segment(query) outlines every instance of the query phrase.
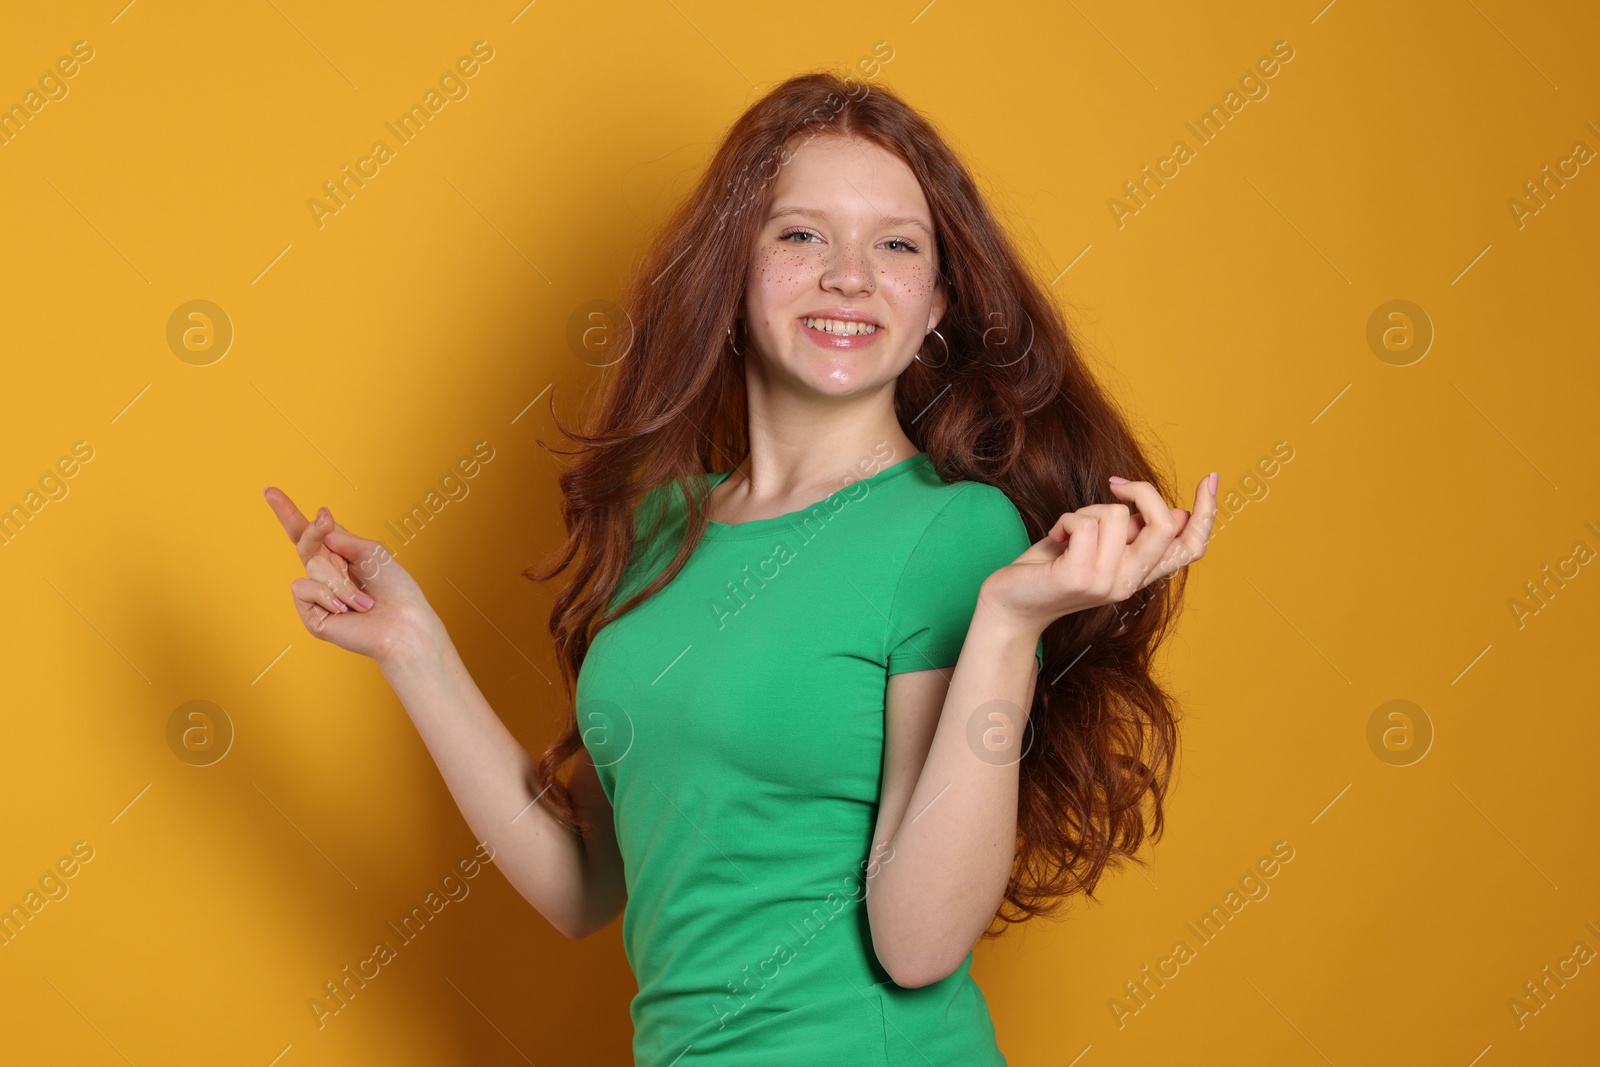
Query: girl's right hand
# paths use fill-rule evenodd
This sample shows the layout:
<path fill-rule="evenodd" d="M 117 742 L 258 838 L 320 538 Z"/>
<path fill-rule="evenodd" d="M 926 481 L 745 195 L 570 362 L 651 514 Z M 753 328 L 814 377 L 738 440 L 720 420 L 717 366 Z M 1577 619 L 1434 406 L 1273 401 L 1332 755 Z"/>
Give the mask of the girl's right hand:
<path fill-rule="evenodd" d="M 327 508 L 320 509 L 314 521 L 308 521 L 283 491 L 268 486 L 264 495 L 295 547 L 307 573 L 290 584 L 296 609 L 309 633 L 343 648 L 382 662 L 399 649 L 433 612 L 417 583 L 381 543 L 356 536 L 335 522 Z"/>

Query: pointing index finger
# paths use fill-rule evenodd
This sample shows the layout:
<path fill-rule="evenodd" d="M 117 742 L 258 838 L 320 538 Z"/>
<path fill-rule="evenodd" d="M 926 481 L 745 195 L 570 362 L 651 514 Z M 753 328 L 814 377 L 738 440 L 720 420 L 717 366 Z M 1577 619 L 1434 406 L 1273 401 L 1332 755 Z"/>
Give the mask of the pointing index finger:
<path fill-rule="evenodd" d="M 263 490 L 264 498 L 274 512 L 291 541 L 298 543 L 309 523 L 294 503 L 282 490 L 269 486 Z"/>
<path fill-rule="evenodd" d="M 1169 552 L 1169 560 L 1177 566 L 1182 566 L 1204 555 L 1218 507 L 1217 492 L 1213 485 L 1217 472 L 1213 472 L 1200 480 L 1196 491 L 1195 508 Z"/>

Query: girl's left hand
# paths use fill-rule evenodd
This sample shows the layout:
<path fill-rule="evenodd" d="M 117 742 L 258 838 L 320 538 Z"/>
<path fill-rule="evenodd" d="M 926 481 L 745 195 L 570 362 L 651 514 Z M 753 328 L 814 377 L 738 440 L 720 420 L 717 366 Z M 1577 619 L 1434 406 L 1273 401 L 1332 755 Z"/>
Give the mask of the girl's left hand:
<path fill-rule="evenodd" d="M 1013 617 L 1021 624 L 1040 633 L 1055 619 L 1072 612 L 1124 601 L 1134 593 L 1203 556 L 1217 508 L 1215 471 L 1198 484 L 1193 512 L 1168 507 L 1152 484 L 1142 481 L 1111 481 L 1111 493 L 1134 503 L 1137 515 L 1125 503 L 1090 505 L 1063 515 L 1046 535 L 1010 564 L 991 574 L 983 583 L 979 601 Z"/>

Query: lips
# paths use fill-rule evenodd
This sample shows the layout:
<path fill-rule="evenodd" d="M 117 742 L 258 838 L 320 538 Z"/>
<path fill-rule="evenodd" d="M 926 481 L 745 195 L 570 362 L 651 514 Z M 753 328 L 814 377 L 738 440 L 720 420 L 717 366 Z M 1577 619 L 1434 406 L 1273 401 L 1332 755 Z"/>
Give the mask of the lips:
<path fill-rule="evenodd" d="M 884 326 L 863 308 L 845 305 L 835 305 L 812 309 L 799 317 L 803 332 L 815 341 L 828 347 L 859 347 L 885 330 Z"/>

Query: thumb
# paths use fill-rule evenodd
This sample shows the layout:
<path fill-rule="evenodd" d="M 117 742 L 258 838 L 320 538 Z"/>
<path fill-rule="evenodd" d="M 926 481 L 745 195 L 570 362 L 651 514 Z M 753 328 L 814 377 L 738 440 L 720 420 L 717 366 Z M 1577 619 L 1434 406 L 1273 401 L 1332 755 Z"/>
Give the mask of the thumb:
<path fill-rule="evenodd" d="M 1064 554 L 1069 546 L 1066 538 L 1058 541 L 1047 535 L 1034 543 L 1013 562 L 1018 563 L 1047 563 L 1052 562 Z"/>
<path fill-rule="evenodd" d="M 1079 512 L 1063 514 L 1053 527 L 1018 558 L 1017 562 L 1054 562 L 1067 552 L 1076 538 L 1086 538 L 1091 542 L 1097 540 L 1098 524 L 1095 519 Z"/>
<path fill-rule="evenodd" d="M 382 543 L 358 536 L 335 522 L 332 529 L 326 532 L 323 538 L 325 544 L 332 550 L 350 561 L 352 569 L 362 581 L 368 581 L 376 577 L 382 564 L 393 560 L 393 556 Z"/>

